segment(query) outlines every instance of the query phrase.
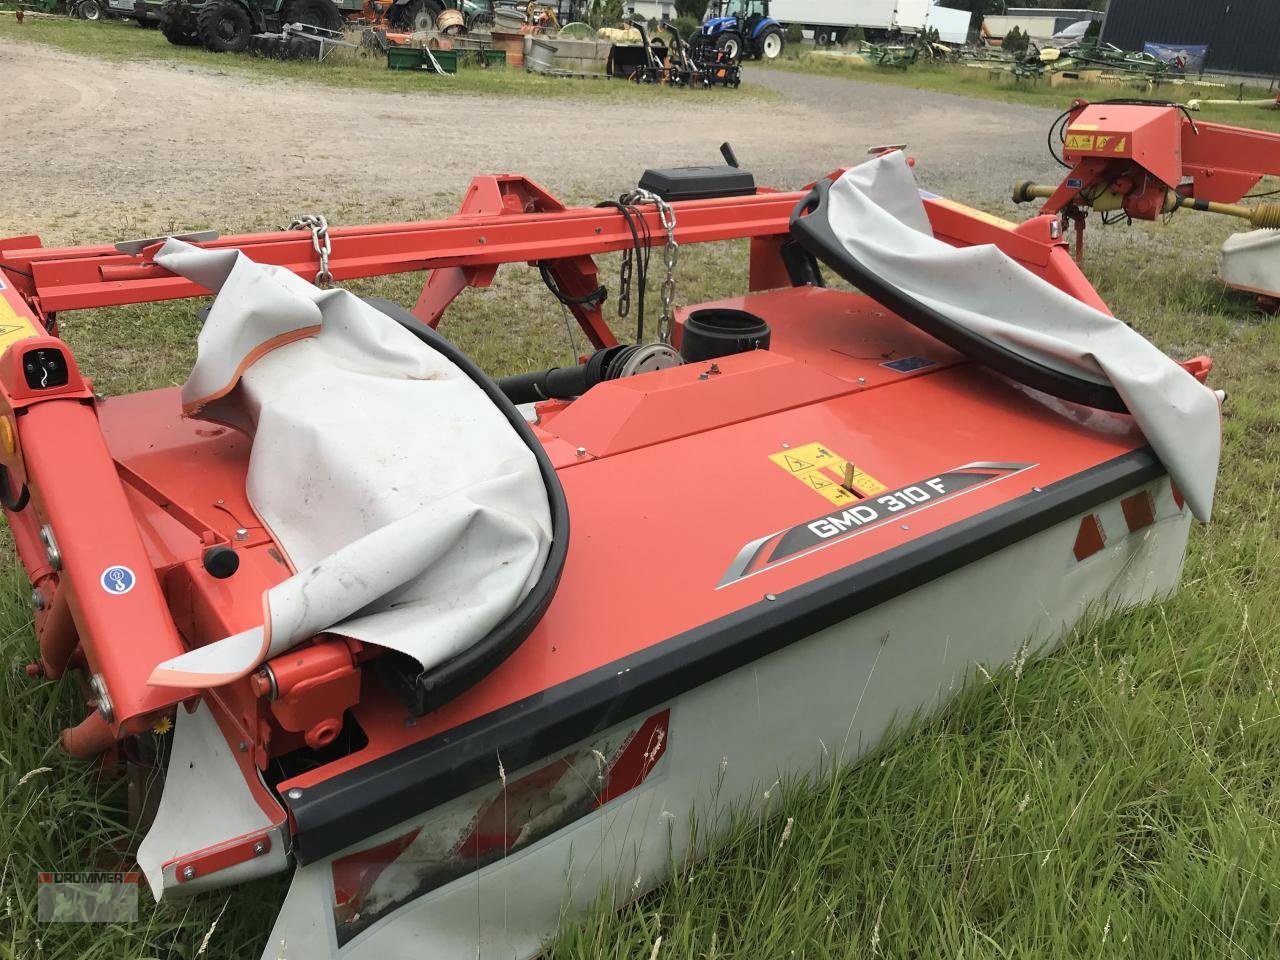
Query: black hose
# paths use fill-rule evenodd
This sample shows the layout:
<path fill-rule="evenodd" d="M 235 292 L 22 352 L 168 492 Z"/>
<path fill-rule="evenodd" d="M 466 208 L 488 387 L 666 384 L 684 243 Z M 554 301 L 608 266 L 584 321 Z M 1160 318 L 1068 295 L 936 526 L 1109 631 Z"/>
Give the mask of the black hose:
<path fill-rule="evenodd" d="M 1068 117 L 1077 109 L 1073 106 L 1055 119 L 1048 130 L 1047 139 L 1047 145 L 1050 154 L 1060 166 L 1071 169 L 1072 165 L 1065 162 L 1062 156 L 1055 150 L 1053 139 L 1055 133 Z M 1065 143 L 1065 133 L 1060 133 L 1059 142 Z"/>
<path fill-rule="evenodd" d="M 596 204 L 597 208 L 606 208 L 615 209 L 620 212 L 630 231 L 633 242 L 633 264 L 636 275 L 633 279 L 637 286 L 637 320 L 636 343 L 642 343 L 644 339 L 644 305 L 650 249 L 648 242 L 649 234 L 647 223 L 641 215 L 638 228 L 633 209 L 620 201 L 607 200 Z M 641 240 L 641 231 L 644 235 L 644 244 Z"/>
<path fill-rule="evenodd" d="M 568 368 L 554 368 L 501 378 L 497 383 L 502 392 L 515 404 L 532 403 L 550 399 L 571 399 L 582 395 L 589 387 L 586 364 Z"/>
<path fill-rule="evenodd" d="M 566 294 L 560 289 L 552 272 L 546 262 L 539 262 L 537 265 L 543 282 L 561 304 L 568 306 L 590 305 L 595 308 L 607 298 L 607 290 L 604 286 L 600 286 L 586 294 L 576 297 L 572 297 Z"/>

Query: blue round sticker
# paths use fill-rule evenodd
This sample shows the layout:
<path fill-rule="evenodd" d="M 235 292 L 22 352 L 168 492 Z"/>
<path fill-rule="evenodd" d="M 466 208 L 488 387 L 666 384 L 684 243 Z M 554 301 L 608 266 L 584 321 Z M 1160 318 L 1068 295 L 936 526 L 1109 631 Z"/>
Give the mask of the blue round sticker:
<path fill-rule="evenodd" d="M 136 583 L 136 579 L 132 570 L 126 566 L 120 565 L 114 565 L 105 569 L 101 575 L 100 582 L 103 590 L 109 594 L 116 595 L 124 595 L 131 591 Z"/>

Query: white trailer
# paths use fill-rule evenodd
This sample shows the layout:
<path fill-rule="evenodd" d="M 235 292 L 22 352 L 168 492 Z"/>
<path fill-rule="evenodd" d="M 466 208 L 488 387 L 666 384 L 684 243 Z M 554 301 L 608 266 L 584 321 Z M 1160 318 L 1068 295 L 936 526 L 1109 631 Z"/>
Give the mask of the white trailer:
<path fill-rule="evenodd" d="M 894 22 L 895 28 L 904 33 L 917 34 L 924 30 L 928 21 L 932 0 L 897 0 Z"/>
<path fill-rule="evenodd" d="M 934 0 L 771 0 L 770 15 L 784 24 L 799 24 L 807 29 L 813 29 L 820 42 L 834 34 L 840 39 L 847 30 L 860 27 L 867 31 L 898 32 L 909 34 L 921 33 L 926 27 L 936 27 L 945 42 L 963 43 L 967 37 L 970 14 L 966 11 L 935 7 Z"/>
<path fill-rule="evenodd" d="M 944 7 L 935 4 L 929 11 L 928 27 L 937 31 L 939 40 L 948 44 L 963 44 L 967 42 L 971 20 L 971 13 L 967 10 Z"/>
<path fill-rule="evenodd" d="M 797 23 L 807 27 L 844 30 L 859 27 L 870 30 L 881 30 L 890 31 L 896 28 L 896 13 L 900 0 L 773 0 L 770 4 L 770 15 L 784 24 Z"/>

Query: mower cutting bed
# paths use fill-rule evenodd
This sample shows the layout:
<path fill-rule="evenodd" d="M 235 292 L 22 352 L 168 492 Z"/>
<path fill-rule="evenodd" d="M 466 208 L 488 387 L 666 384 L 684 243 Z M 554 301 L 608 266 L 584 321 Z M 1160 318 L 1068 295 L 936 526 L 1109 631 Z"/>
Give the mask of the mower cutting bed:
<path fill-rule="evenodd" d="M 522 178 L 478 178 L 461 216 L 443 222 L 326 230 L 331 250 L 317 265 L 309 236 L 286 233 L 128 248 L 51 249 L 0 240 L 0 304 L 23 333 L 0 343 L 4 438 L 0 493 L 35 592 L 41 674 L 83 671 L 91 714 L 63 740 L 75 754 L 113 765 L 120 741 L 154 743 L 157 720 L 175 719 L 161 807 L 138 854 L 156 895 L 168 897 L 296 869 L 263 957 L 533 957 L 562 920 L 596 904 L 603 889 L 619 904 L 652 888 L 779 776 L 800 777 L 861 757 L 907 718 L 935 710 L 982 668 L 1050 649 L 1080 618 L 1146 602 L 1176 589 L 1193 514 L 1208 519 L 1217 464 L 1219 400 L 1203 383 L 1209 362 L 1175 363 L 1107 313 L 1044 216 L 1016 228 L 919 191 L 896 151 L 802 191 L 667 200 L 641 191 L 608 208 L 568 209 Z M 218 290 L 187 386 L 97 400 L 56 332 L 53 311 Z M 458 292 L 516 261 L 532 261 L 596 346 L 582 364 L 491 381 L 432 327 Z M 604 320 L 592 254 L 682 243 L 750 237 L 750 290 L 662 315 L 657 340 L 618 345 Z M 413 311 L 305 282 L 318 271 L 343 278 L 429 268 L 432 272 Z M 497 484 L 503 497 L 484 500 L 496 538 L 471 542 L 457 511 Z M 1003 302 L 968 281 L 978 265 L 1007 279 Z M 824 265 L 866 293 L 822 286 Z M 386 421 L 359 437 L 361 417 Z M 480 424 L 493 439 L 468 446 Z"/>

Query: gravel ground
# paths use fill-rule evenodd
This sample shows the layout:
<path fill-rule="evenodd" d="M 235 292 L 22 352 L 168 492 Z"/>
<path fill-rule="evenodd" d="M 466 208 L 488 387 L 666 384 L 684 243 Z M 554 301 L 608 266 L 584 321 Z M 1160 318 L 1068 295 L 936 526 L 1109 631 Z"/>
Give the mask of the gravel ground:
<path fill-rule="evenodd" d="M 98 242 L 183 228 L 212 227 L 227 230 L 268 225 L 290 212 L 320 210 L 339 223 L 385 215 L 416 216 L 449 210 L 473 173 L 504 171 L 525 173 L 560 195 L 590 197 L 619 193 L 647 166 L 716 162 L 718 143 L 727 139 L 761 183 L 792 188 L 859 157 L 874 143 L 907 142 L 923 185 L 961 199 L 999 207 L 1012 181 L 1045 168 L 1043 139 L 1050 111 L 845 79 L 748 68 L 748 80 L 779 92 L 778 101 L 736 100 L 721 109 L 708 109 L 713 92 L 686 106 L 592 103 L 350 91 L 290 82 L 266 83 L 217 72 L 149 63 L 109 63 L 37 46 L 0 41 L 0 71 L 7 92 L 0 102 L 7 188 L 0 197 L 0 236 L 39 232 L 47 243 Z"/>

